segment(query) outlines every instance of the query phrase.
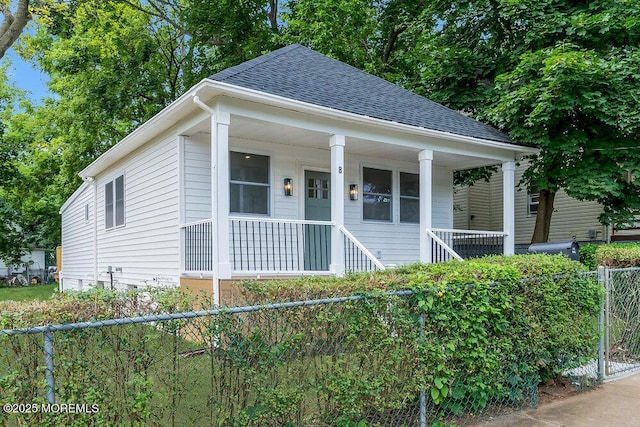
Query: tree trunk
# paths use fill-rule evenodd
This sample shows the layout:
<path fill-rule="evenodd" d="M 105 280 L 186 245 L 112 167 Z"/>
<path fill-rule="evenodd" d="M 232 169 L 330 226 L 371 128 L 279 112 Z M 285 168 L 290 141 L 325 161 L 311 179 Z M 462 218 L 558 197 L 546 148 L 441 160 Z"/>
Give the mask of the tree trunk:
<path fill-rule="evenodd" d="M 18 0 L 16 13 L 14 15 L 9 8 L 9 3 L 0 6 L 0 11 L 4 18 L 2 23 L 0 26 L 0 59 L 4 56 L 6 52 L 13 44 L 21 34 L 24 28 L 31 18 L 31 15 L 29 11 L 29 0 Z"/>
<path fill-rule="evenodd" d="M 548 190 L 540 190 L 539 195 L 539 202 L 536 217 L 536 221 L 531 243 L 543 243 L 548 241 L 551 222 L 551 217 L 553 212 L 554 206 L 555 193 Z"/>

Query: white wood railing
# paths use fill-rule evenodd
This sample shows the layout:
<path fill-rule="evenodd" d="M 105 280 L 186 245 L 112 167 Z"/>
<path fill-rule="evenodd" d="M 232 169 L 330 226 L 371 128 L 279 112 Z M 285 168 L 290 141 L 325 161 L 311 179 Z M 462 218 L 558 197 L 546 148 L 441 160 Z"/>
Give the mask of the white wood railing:
<path fill-rule="evenodd" d="M 460 260 L 488 255 L 504 253 L 504 238 L 508 233 L 497 231 L 463 230 L 433 228 L 427 231 L 430 241 L 432 252 L 432 262 L 440 262 L 455 259 Z"/>
<path fill-rule="evenodd" d="M 331 263 L 331 243 L 333 222 L 324 221 L 264 218 L 234 216 L 229 218 L 229 251 L 231 267 L 234 275 L 278 274 L 328 274 Z M 181 246 L 183 271 L 187 273 L 211 273 L 215 266 L 212 247 L 213 224 L 211 220 L 203 220 L 181 225 Z M 386 267 L 354 236 L 344 227 L 340 225 L 339 230 L 342 235 L 343 241 L 345 271 L 356 272 L 382 270 Z"/>
<path fill-rule="evenodd" d="M 378 270 L 384 270 L 385 266 L 354 236 L 343 226 L 340 226 L 339 229 L 344 238 L 345 266 L 345 270 L 348 272 L 364 272 Z"/>
<path fill-rule="evenodd" d="M 267 272 L 273 274 L 304 274 L 328 272 L 331 262 L 331 236 L 332 222 L 322 221 L 245 217 L 231 217 L 229 230 L 230 258 L 232 269 L 236 274 L 259 274 Z"/>

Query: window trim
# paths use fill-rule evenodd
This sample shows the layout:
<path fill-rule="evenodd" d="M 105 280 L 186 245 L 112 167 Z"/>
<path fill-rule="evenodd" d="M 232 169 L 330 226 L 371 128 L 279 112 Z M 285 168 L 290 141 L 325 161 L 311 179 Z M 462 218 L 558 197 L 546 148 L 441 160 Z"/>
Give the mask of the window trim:
<path fill-rule="evenodd" d="M 271 217 L 274 210 L 273 203 L 274 198 L 272 193 L 273 189 L 273 180 L 274 182 L 273 171 L 272 154 L 268 153 L 249 150 L 242 148 L 230 147 L 228 151 L 229 165 L 229 178 L 228 182 L 229 196 L 229 214 L 233 216 L 245 216 L 250 217 L 254 216 L 263 217 Z M 231 178 L 231 152 L 236 153 L 266 157 L 268 160 L 267 183 L 263 183 L 247 181 L 233 180 Z M 231 210 L 231 186 L 234 185 L 249 185 L 259 187 L 267 187 L 267 200 L 266 204 L 267 212 L 266 214 L 261 213 L 243 212 L 235 212 Z"/>
<path fill-rule="evenodd" d="M 126 182 L 125 173 L 123 172 L 106 181 L 103 187 L 104 191 L 104 218 L 105 230 L 112 230 L 125 227 L 126 225 Z M 118 219 L 117 209 L 118 211 L 117 188 L 116 182 L 121 178 L 122 180 L 122 222 L 118 224 L 117 217 Z M 110 184 L 112 188 L 111 193 L 112 219 L 111 219 L 112 223 L 110 227 L 107 222 L 107 188 Z"/>

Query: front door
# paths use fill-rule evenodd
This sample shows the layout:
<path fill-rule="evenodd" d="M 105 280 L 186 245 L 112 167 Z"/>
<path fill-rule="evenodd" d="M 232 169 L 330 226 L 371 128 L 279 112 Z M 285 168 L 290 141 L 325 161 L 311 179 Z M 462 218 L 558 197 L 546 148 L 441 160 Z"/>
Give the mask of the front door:
<path fill-rule="evenodd" d="M 331 217 L 330 180 L 330 174 L 325 172 L 305 171 L 305 220 L 330 221 Z M 327 225 L 315 225 L 305 224 L 304 265 L 304 269 L 314 271 L 328 271 L 330 263 L 331 243 L 331 226 Z"/>

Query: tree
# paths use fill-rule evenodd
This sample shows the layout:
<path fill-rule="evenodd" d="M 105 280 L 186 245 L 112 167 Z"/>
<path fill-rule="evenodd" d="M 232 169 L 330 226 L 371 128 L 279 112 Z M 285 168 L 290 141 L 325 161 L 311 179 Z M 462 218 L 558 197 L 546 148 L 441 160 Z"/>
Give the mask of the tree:
<path fill-rule="evenodd" d="M 18 102 L 22 99 L 23 93 L 11 87 L 6 80 L 6 65 L 0 69 L 0 219 L 0 259 L 8 264 L 18 262 L 28 246 L 27 239 L 24 238 L 26 234 L 22 227 L 21 215 L 13 202 L 11 190 L 22 181 L 20 167 L 22 156 L 25 151 L 25 145 L 21 139 L 14 139 L 9 136 L 12 118 Z"/>
<path fill-rule="evenodd" d="M 29 6 L 29 0 L 17 0 L 15 11 L 11 10 L 11 0 L 2 0 L 0 3 L 0 11 L 4 17 L 1 25 L 0 23 L 0 59 L 4 56 L 6 52 L 15 42 L 22 33 L 27 24 L 32 18 Z"/>
<path fill-rule="evenodd" d="M 532 242 L 547 241 L 555 194 L 561 188 L 578 200 L 596 200 L 605 207 L 600 220 L 604 223 L 624 223 L 640 210 L 640 190 L 637 183 L 625 178 L 624 170 L 637 175 L 640 162 L 640 153 L 637 149 L 638 125 L 639 73 L 640 10 L 638 2 L 610 0 L 590 1 L 549 0 L 542 1 L 526 0 L 510 1 L 492 0 L 434 2 L 426 13 L 431 21 L 435 15 L 437 25 L 423 34 L 418 53 L 421 59 L 426 93 L 436 100 L 490 122 L 508 132 L 515 142 L 537 144 L 541 152 L 534 157 L 521 185 L 537 185 L 541 195 Z"/>
<path fill-rule="evenodd" d="M 200 79 L 201 68 L 194 62 L 195 54 L 186 37 L 178 33 L 172 26 L 154 21 L 153 17 L 118 1 L 81 1 L 55 14 L 31 36 L 25 37 L 24 53 L 38 64 L 50 76 L 49 89 L 57 96 L 41 108 L 47 112 L 53 131 L 46 143 L 54 146 L 46 154 L 59 156 L 60 170 L 55 182 L 60 186 L 63 200 L 80 184 L 77 173 L 134 129 L 178 97 L 192 81 Z"/>
<path fill-rule="evenodd" d="M 2 168 L 1 176 L 12 173 L 15 178 L 0 184 L 2 214 L 11 215 L 19 232 L 5 234 L 7 247 L 23 248 L 33 244 L 45 247 L 53 247 L 60 243 L 60 206 L 80 184 L 78 172 L 135 128 L 174 100 L 204 72 L 188 39 L 170 25 L 155 21 L 153 17 L 118 1 L 81 0 L 50 11 L 33 34 L 26 34 L 20 51 L 50 76 L 49 89 L 55 96 L 36 106 L 25 103 L 18 109 L 5 116 L 2 146 L 8 150 L 0 150 L 0 162 L 6 157 L 11 168 Z"/>
<path fill-rule="evenodd" d="M 287 3 L 287 10 L 283 14 L 284 25 L 280 39 L 282 44 L 300 43 L 329 56 L 373 74 L 401 84 L 414 81 L 417 76 L 413 57 L 408 54 L 414 46 L 416 33 L 408 30 L 420 24 L 421 13 L 425 6 L 425 2 L 421 0 L 391 0 L 382 2 L 374 0 L 348 0 L 337 2 L 330 0 L 293 0 Z"/>

